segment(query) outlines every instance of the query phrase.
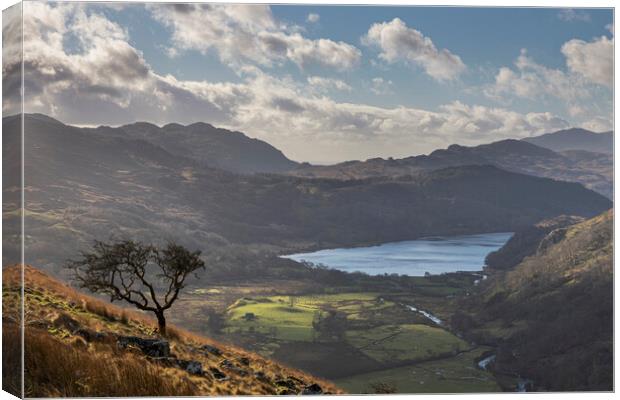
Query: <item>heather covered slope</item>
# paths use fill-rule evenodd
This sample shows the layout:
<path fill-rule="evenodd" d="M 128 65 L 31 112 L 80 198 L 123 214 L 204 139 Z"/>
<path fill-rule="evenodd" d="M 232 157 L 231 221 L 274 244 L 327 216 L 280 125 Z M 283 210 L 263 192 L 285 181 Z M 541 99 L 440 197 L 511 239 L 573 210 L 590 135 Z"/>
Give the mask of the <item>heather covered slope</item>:
<path fill-rule="evenodd" d="M 173 327 L 166 338 L 159 337 L 154 330 L 155 323 L 147 316 L 122 309 L 77 292 L 41 271 L 28 266 L 25 270 L 25 349 L 25 397 L 172 396 L 242 395 L 304 394 L 341 393 L 331 384 L 235 347 L 216 342 Z M 17 308 L 20 270 L 17 266 L 3 269 L 3 339 L 5 343 L 18 343 Z M 10 371 L 19 371 L 19 346 L 7 346 L 3 352 L 4 389 L 16 394 L 20 391 L 18 378 L 10 375 Z"/>
<path fill-rule="evenodd" d="M 464 303 L 463 311 L 453 318 L 454 327 L 462 331 L 472 340 L 497 346 L 497 354 L 493 368 L 497 376 L 518 376 L 533 382 L 533 389 L 554 391 L 573 390 L 613 390 L 613 210 L 593 218 L 570 226 L 554 229 L 541 239 L 536 247 L 529 246 L 530 254 L 514 267 L 506 269 L 488 269 L 490 277 L 481 284 L 480 292 Z"/>
<path fill-rule="evenodd" d="M 203 249 L 209 244 L 251 244 L 275 247 L 280 250 L 319 247 L 349 246 L 412 239 L 430 235 L 448 235 L 500 231 L 513 231 L 542 219 L 567 214 L 590 217 L 612 206 L 608 199 L 575 183 L 560 182 L 506 171 L 487 165 L 451 167 L 400 178 L 380 178 L 353 180 L 311 179 L 278 175 L 240 175 L 204 166 L 191 158 L 175 155 L 163 148 L 141 139 L 127 139 L 69 126 L 41 115 L 26 115 L 25 170 L 25 217 L 29 238 L 26 244 L 27 263 L 49 270 L 60 271 L 64 262 L 97 239 L 104 240 L 112 235 L 148 242 L 175 239 L 188 248 Z M 19 120 L 11 117 L 2 119 L 7 150 L 18 148 Z M 5 237 L 6 263 L 19 252 L 19 237 Z M 9 224 L 19 218 L 19 213 L 5 212 L 3 222 Z"/>

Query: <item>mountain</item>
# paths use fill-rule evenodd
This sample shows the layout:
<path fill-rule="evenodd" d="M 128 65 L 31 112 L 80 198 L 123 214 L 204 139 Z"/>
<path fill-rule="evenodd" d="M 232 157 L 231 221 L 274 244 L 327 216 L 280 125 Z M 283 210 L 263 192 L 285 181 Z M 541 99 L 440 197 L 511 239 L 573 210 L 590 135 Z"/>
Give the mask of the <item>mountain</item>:
<path fill-rule="evenodd" d="M 486 269 L 490 277 L 480 284 L 479 291 L 463 302 L 463 313 L 453 318 L 453 325 L 474 342 L 491 344 L 497 348 L 496 355 L 492 368 L 496 375 L 503 378 L 518 376 L 534 390 L 542 391 L 587 390 L 608 391 L 613 389 L 613 211 L 609 210 L 595 218 L 552 230 L 539 240 L 536 246 L 526 245 L 526 256 L 514 266 Z"/>
<path fill-rule="evenodd" d="M 264 141 L 247 137 L 244 133 L 218 128 L 202 122 L 185 126 L 174 123 L 159 127 L 149 123 L 139 122 L 117 128 L 101 127 L 94 129 L 98 133 L 138 140 L 143 140 L 164 148 L 172 154 L 190 158 L 204 165 L 219 168 L 238 173 L 277 173 L 287 171 L 297 167 L 297 163 L 288 159 L 282 152 Z"/>
<path fill-rule="evenodd" d="M 556 151 L 580 150 L 597 153 L 613 154 L 613 132 L 611 131 L 600 133 L 595 133 L 585 129 L 577 128 L 562 130 L 556 132 L 544 134 L 540 136 L 527 138 L 523 139 L 524 141 Z"/>
<path fill-rule="evenodd" d="M 23 269 L 26 310 L 24 340 L 26 351 L 24 355 L 25 397 L 66 397 L 211 396 L 342 393 L 333 384 L 289 368 L 255 354 L 172 327 L 165 338 L 153 332 L 156 322 L 143 314 L 118 307 L 76 291 L 40 270 L 27 266 Z M 21 287 L 21 268 L 14 266 L 3 269 L 3 389 L 17 395 L 21 394 L 21 340 L 18 322 Z"/>
<path fill-rule="evenodd" d="M 330 166 L 303 166 L 290 172 L 296 176 L 333 178 L 338 179 L 359 179 L 371 177 L 410 175 L 425 171 L 430 171 L 448 167 L 471 165 L 493 165 L 508 171 L 572 182 L 577 182 L 610 198 L 613 191 L 613 155 L 578 151 L 570 151 L 559 153 L 535 145 L 528 142 L 508 139 L 488 144 L 471 147 L 452 145 L 445 149 L 437 150 L 428 155 L 414 156 L 401 159 L 388 159 L 376 158 L 365 161 L 351 161 Z"/>
<path fill-rule="evenodd" d="M 77 254 L 96 239 L 105 240 L 113 236 L 152 242 L 173 239 L 189 248 L 198 249 L 235 244 L 262 246 L 280 252 L 314 248 L 353 246 L 411 239 L 432 235 L 449 235 L 516 230 L 540 220 L 566 214 L 590 217 L 611 207 L 610 200 L 575 183 L 562 182 L 505 171 L 489 165 L 451 167 L 404 177 L 351 180 L 312 179 L 278 175 L 240 175 L 206 166 L 192 158 L 170 153 L 165 149 L 141 139 L 131 139 L 105 131 L 73 127 L 26 114 L 24 123 L 26 131 L 25 150 L 26 201 L 25 222 L 27 227 L 26 262 L 59 273 L 67 259 Z M 6 206 L 4 214 L 4 262 L 18 259 L 20 238 L 16 223 L 20 217 L 19 209 Z M 5 155 L 18 154 L 20 118 L 4 118 L 3 123 Z M 5 171 L 19 171 L 19 158 L 5 157 Z M 6 200 L 20 191 L 5 189 Z"/>

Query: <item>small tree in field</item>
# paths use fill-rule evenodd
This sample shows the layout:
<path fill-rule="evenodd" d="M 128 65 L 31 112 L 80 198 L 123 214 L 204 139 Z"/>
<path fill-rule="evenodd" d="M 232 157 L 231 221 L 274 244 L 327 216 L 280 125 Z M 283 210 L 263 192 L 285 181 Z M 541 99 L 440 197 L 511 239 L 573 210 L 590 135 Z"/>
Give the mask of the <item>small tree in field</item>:
<path fill-rule="evenodd" d="M 157 318 L 160 335 L 166 335 L 166 323 L 164 312 L 171 307 L 184 287 L 187 276 L 205 266 L 200 257 L 201 251 L 191 252 L 182 246 L 170 241 L 165 248 L 160 248 L 128 240 L 109 243 L 97 241 L 89 252 L 83 252 L 80 259 L 70 261 L 67 266 L 75 271 L 74 279 L 80 287 L 85 288 L 94 293 L 108 294 L 112 302 L 116 300 L 128 302 L 140 310 L 153 312 Z"/>

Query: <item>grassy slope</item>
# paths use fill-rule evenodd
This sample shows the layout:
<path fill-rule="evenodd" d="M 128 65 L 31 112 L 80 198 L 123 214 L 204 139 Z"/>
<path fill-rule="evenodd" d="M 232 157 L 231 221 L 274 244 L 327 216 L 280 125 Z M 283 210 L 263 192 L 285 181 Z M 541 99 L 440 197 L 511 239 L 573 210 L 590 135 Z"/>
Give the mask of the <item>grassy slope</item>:
<path fill-rule="evenodd" d="M 495 369 L 498 373 L 517 375 L 534 380 L 536 390 L 612 390 L 613 304 L 613 210 L 572 226 L 553 231 L 542 240 L 536 253 L 526 258 L 510 271 L 495 271 L 483 286 L 481 295 L 473 306 L 473 325 L 465 329 L 474 340 L 499 345 Z"/>
<path fill-rule="evenodd" d="M 133 313 L 79 293 L 35 268 L 26 267 L 25 304 L 25 323 L 26 397 L 123 396 L 234 395 L 258 395 L 298 393 L 311 383 L 318 383 L 325 392 L 341 393 L 334 385 L 232 346 L 224 345 L 173 327 L 169 330 L 170 352 L 180 359 L 200 361 L 205 369 L 216 368 L 228 376 L 226 380 L 218 380 L 210 371 L 203 376 L 191 375 L 182 369 L 149 360 L 139 351 L 121 350 L 116 346 L 115 334 L 132 335 L 148 338 L 156 336 L 152 319 L 138 313 Z M 19 286 L 19 267 L 10 267 L 3 270 L 3 342 L 9 344 L 19 342 L 18 320 Z M 3 355 L 4 371 L 19 371 L 19 346 L 6 346 Z M 76 331 L 76 325 L 81 329 L 102 334 L 101 340 L 87 342 Z M 4 375 L 5 389 L 19 393 L 19 381 L 15 376 Z M 199 348 L 205 344 L 214 345 L 222 351 L 220 356 L 203 352 Z M 226 359 L 238 368 L 237 373 L 221 365 Z"/>

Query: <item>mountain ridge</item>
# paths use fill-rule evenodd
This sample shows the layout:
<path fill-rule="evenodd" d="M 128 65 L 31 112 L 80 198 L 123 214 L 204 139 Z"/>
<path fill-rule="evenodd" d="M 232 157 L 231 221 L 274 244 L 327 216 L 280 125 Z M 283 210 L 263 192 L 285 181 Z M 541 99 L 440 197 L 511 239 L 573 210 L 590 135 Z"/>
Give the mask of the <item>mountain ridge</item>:
<path fill-rule="evenodd" d="M 556 151 L 577 150 L 582 150 L 609 154 L 613 154 L 613 131 L 608 131 L 597 133 L 581 128 L 572 128 L 523 139 L 521 140 Z"/>
<path fill-rule="evenodd" d="M 430 235 L 454 235 L 502 230 L 509 231 L 545 218 L 568 213 L 589 216 L 611 207 L 610 201 L 576 183 L 567 183 L 511 172 L 488 166 L 462 166 L 397 178 L 371 178 L 359 180 L 312 179 L 274 174 L 241 175 L 204 166 L 193 159 L 177 156 L 160 147 L 138 139 L 130 140 L 87 129 L 55 124 L 26 116 L 29 139 L 25 143 L 25 173 L 27 177 L 26 218 L 32 237 L 27 253 L 31 264 L 58 270 L 69 254 L 76 254 L 95 239 L 106 239 L 111 233 L 151 242 L 165 238 L 176 239 L 189 248 L 202 248 L 210 243 L 231 244 L 253 244 L 283 251 L 317 248 L 350 246 L 413 239 Z M 18 170 L 19 159 L 10 158 L 19 142 L 20 123 L 3 119 L 5 171 Z M 20 242 L 18 232 L 11 234 L 10 228 L 16 226 L 19 209 L 6 214 L 5 259 L 16 258 Z M 7 186 L 19 185 L 19 176 L 8 176 L 6 181 Z M 17 191 L 4 193 L 7 203 Z"/>

